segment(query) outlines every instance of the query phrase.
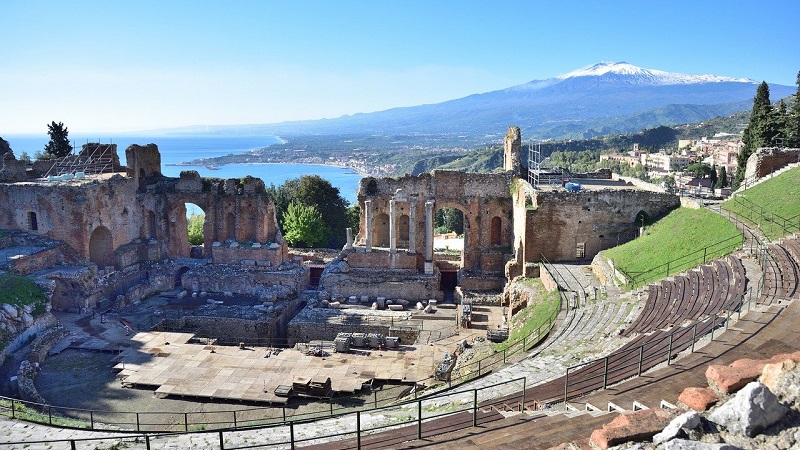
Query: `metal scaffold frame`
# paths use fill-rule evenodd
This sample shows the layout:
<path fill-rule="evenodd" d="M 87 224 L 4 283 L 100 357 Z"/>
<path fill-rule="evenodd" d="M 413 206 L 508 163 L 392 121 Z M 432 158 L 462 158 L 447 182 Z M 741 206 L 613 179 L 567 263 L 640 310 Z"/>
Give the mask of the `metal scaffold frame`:
<path fill-rule="evenodd" d="M 82 173 L 87 175 L 94 174 L 110 173 L 114 171 L 112 143 L 107 144 L 99 144 L 92 149 L 90 153 L 86 154 L 82 151 L 76 154 L 72 153 L 63 157 L 56 159 L 53 165 L 45 175 L 45 179 L 51 176 L 59 176 L 67 174 L 73 174 Z"/>

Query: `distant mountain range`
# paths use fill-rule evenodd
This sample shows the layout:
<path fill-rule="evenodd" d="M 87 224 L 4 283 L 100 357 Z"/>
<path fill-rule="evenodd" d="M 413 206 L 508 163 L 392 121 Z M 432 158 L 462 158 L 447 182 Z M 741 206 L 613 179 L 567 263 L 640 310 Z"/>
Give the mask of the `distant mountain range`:
<path fill-rule="evenodd" d="M 577 139 L 615 133 L 630 133 L 654 126 L 697 122 L 750 109 L 759 81 L 711 75 L 690 75 L 643 68 L 623 62 L 598 64 L 544 80 L 536 80 L 520 85 L 435 104 L 396 108 L 383 111 L 350 115 L 332 119 L 287 122 L 263 125 L 221 126 L 202 127 L 203 133 L 228 134 L 318 135 L 337 134 L 446 134 L 463 136 L 474 142 L 495 140 L 504 134 L 509 125 L 521 126 L 525 139 Z M 772 101 L 795 93 L 796 87 L 772 84 L 770 90 Z M 169 130 L 170 133 L 198 133 L 200 127 Z"/>

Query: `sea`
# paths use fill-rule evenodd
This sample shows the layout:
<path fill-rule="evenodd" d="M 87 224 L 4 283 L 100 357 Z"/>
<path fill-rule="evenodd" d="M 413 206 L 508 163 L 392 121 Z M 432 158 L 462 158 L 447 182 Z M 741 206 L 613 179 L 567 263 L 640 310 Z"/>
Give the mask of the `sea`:
<path fill-rule="evenodd" d="M 205 177 L 228 178 L 241 178 L 248 175 L 262 179 L 268 188 L 271 183 L 278 187 L 288 180 L 302 176 L 315 174 L 327 180 L 335 187 L 339 188 L 340 194 L 353 205 L 357 200 L 356 192 L 361 175 L 351 169 L 321 165 L 284 163 L 246 164 L 234 164 L 222 165 L 215 169 L 202 166 L 179 166 L 173 165 L 197 159 L 240 153 L 282 142 L 278 136 L 210 136 L 206 135 L 192 136 L 118 136 L 113 138 L 82 135 L 70 135 L 74 148 L 80 149 L 82 144 L 89 142 L 112 143 L 116 144 L 121 163 L 125 165 L 125 149 L 132 144 L 144 145 L 154 142 L 158 147 L 161 155 L 162 173 L 167 176 L 178 177 L 182 170 L 195 170 Z M 46 135 L 1 135 L 8 142 L 17 158 L 25 151 L 32 157 L 37 152 L 41 152 L 50 138 Z"/>

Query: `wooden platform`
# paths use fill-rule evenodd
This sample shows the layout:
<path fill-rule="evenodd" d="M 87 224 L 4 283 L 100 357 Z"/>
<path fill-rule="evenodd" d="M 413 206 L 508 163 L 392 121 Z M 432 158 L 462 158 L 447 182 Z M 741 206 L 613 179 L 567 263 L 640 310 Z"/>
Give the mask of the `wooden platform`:
<path fill-rule="evenodd" d="M 279 353 L 272 349 L 257 347 L 242 348 L 188 343 L 193 335 L 186 333 L 146 332 L 133 335 L 132 340 L 140 344 L 121 353 L 115 369 L 120 370 L 118 377 L 125 386 L 153 388 L 158 396 L 180 396 L 284 404 L 289 400 L 274 393 L 278 386 L 290 386 L 298 378 L 317 379 L 329 377 L 333 393 L 353 393 L 372 380 L 406 383 L 415 383 L 429 378 L 434 364 L 434 346 L 402 347 L 398 350 L 390 350 L 353 353 L 330 353 L 323 357 L 308 356 L 296 349 L 282 349 Z"/>

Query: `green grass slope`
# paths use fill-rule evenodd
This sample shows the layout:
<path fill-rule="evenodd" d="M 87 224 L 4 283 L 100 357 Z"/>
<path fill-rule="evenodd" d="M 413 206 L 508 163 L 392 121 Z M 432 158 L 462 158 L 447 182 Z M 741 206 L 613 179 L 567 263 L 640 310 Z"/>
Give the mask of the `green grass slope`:
<path fill-rule="evenodd" d="M 646 229 L 644 236 L 622 245 L 602 252 L 605 257 L 613 261 L 616 268 L 633 280 L 633 286 L 639 286 L 697 266 L 707 261 L 731 253 L 743 243 L 741 235 L 732 223 L 720 215 L 704 209 L 678 208 Z"/>
<path fill-rule="evenodd" d="M 800 231 L 800 167 L 797 167 L 742 192 L 722 204 L 722 208 L 739 216 L 752 225 L 760 228 L 766 237 L 773 240 L 788 234 Z"/>

